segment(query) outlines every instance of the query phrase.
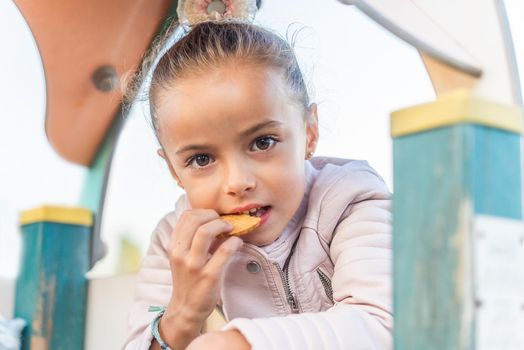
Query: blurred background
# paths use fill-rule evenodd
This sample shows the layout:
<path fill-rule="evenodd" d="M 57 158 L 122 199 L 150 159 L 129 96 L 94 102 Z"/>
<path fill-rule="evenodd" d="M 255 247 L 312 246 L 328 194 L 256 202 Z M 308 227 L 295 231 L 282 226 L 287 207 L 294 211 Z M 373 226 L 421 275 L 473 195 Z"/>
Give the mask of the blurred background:
<path fill-rule="evenodd" d="M 368 160 L 382 175 L 392 189 L 392 155 L 388 113 L 401 108 L 432 100 L 435 94 L 417 51 L 382 28 L 355 8 L 333 1 L 296 0 L 264 0 L 255 21 L 288 37 L 297 34 L 296 51 L 313 100 L 319 104 L 320 141 L 316 154 Z M 0 41 L 2 48 L 0 60 L 0 160 L 2 167 L 0 174 L 0 279 L 13 280 L 18 272 L 21 246 L 18 219 L 20 210 L 30 209 L 44 204 L 77 205 L 87 169 L 62 160 L 49 145 L 44 130 L 46 104 L 45 79 L 38 51 L 30 31 L 15 5 L 9 0 L 0 0 Z M 151 232 L 161 217 L 174 208 L 174 204 L 180 193 L 163 162 L 156 154 L 157 143 L 150 125 L 148 111 L 143 103 L 137 102 L 127 119 L 116 148 L 105 204 L 101 233 L 109 252 L 95 267 L 97 274 L 109 276 L 118 272 L 123 241 L 137 247 L 142 254 L 147 248 Z M 505 0 L 519 66 L 524 68 L 524 6 L 520 0 Z M 0 314 L 10 317 L 12 313 L 12 290 L 0 289 Z"/>

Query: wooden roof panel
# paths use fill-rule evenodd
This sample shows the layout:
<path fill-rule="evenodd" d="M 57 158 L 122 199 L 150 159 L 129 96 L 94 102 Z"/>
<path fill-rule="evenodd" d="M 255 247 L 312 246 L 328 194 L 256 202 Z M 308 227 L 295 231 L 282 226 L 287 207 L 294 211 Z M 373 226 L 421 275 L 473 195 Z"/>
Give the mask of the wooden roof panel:
<path fill-rule="evenodd" d="M 83 165 L 90 165 L 121 103 L 120 78 L 138 65 L 172 4 L 170 0 L 119 0 L 65 1 L 55 0 L 41 1 L 15 0 L 16 4 L 27 22 L 35 38 L 42 60 L 46 83 L 46 133 L 53 148 L 66 160 Z M 117 74 L 115 88 L 110 91 L 104 91 L 96 87 L 92 77 L 98 69 L 105 66 L 112 67 Z"/>

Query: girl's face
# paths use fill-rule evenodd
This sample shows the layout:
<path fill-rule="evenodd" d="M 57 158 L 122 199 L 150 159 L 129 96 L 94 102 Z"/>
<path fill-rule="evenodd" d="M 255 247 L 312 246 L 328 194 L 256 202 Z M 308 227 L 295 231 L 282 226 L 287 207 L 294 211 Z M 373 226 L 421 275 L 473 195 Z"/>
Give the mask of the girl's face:
<path fill-rule="evenodd" d="M 213 208 L 220 214 L 226 214 L 257 210 L 253 215 L 262 216 L 262 224 L 256 230 L 242 237 L 247 242 L 260 246 L 271 243 L 279 236 L 300 205 L 305 189 L 305 156 L 314 150 L 318 136 L 316 106 L 312 104 L 308 116 L 289 95 L 288 87 L 279 71 L 262 67 L 230 64 L 203 75 L 183 78 L 172 87 L 161 92 L 157 99 L 157 121 L 163 150 L 158 153 L 166 159 L 173 177 L 186 192 L 192 208 Z"/>

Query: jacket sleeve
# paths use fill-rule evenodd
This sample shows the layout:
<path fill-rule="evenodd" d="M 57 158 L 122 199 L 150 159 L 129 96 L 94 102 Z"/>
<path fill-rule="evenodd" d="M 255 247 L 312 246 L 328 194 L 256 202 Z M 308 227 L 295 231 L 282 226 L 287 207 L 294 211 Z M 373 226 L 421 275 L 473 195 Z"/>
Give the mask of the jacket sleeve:
<path fill-rule="evenodd" d="M 167 306 L 171 297 L 172 285 L 171 272 L 166 250 L 173 226 L 179 211 L 177 206 L 177 211 L 171 213 L 164 217 L 153 232 L 148 250 L 138 273 L 137 282 L 135 288 L 135 297 L 128 318 L 128 326 L 127 337 L 123 347 L 126 350 L 145 350 L 149 349 L 153 337 L 152 335 L 151 324 L 157 312 L 148 312 L 149 306 Z"/>
<path fill-rule="evenodd" d="M 373 190 L 362 192 L 350 203 L 335 229 L 333 239 L 330 246 L 330 254 L 334 264 L 334 271 L 332 282 L 335 303 L 333 307 L 323 312 L 298 314 L 279 317 L 252 319 L 236 319 L 226 325 L 225 329 L 236 328 L 244 335 L 254 350 L 279 349 L 328 349 L 332 350 L 381 349 L 391 349 L 393 320 L 391 302 L 391 262 L 392 258 L 391 245 L 391 219 L 389 193 L 381 181 Z"/>

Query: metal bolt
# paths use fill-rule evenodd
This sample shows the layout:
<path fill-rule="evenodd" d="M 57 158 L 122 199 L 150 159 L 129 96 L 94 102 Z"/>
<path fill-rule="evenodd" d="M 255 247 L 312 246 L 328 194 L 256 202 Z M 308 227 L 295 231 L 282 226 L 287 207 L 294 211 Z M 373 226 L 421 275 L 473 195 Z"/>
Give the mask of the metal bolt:
<path fill-rule="evenodd" d="M 213 0 L 215 1 L 210 2 L 207 8 L 208 15 L 214 12 L 220 13 L 218 14 L 222 15 L 224 14 L 226 10 L 226 6 L 222 1 L 218 0 Z"/>
<path fill-rule="evenodd" d="M 116 71 L 114 67 L 106 65 L 99 68 L 95 71 L 92 77 L 92 81 L 97 89 L 104 92 L 108 92 L 113 90 L 117 87 L 118 81 L 118 76 Z"/>

